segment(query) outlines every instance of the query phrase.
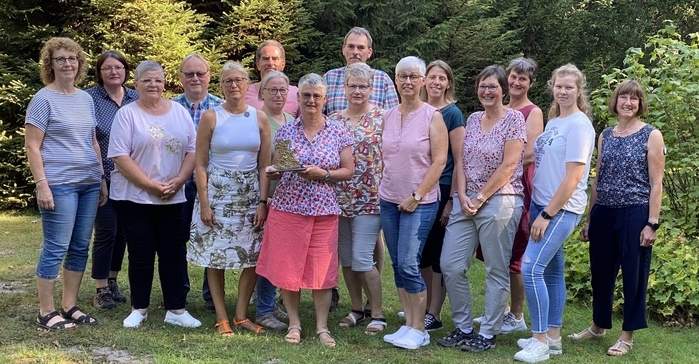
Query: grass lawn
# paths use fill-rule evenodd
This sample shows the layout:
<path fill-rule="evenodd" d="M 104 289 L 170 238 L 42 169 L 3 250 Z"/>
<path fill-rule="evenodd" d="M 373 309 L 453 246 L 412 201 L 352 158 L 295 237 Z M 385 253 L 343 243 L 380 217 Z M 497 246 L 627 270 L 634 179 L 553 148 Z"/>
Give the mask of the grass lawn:
<path fill-rule="evenodd" d="M 338 344 L 334 349 L 320 345 L 314 334 L 314 317 L 310 293 L 302 294 L 303 331 L 302 344 L 294 347 L 283 340 L 283 333 L 274 332 L 260 335 L 244 332 L 228 338 L 217 335 L 214 329 L 215 315 L 206 312 L 200 294 L 203 269 L 190 266 L 191 291 L 189 297 L 189 311 L 204 323 L 200 329 L 187 329 L 174 327 L 163 322 L 165 311 L 156 308 L 161 298 L 159 282 L 154 282 L 149 319 L 139 329 L 124 329 L 121 321 L 131 312 L 127 304 L 120 304 L 116 309 L 99 312 L 91 306 L 94 284 L 89 277 L 90 264 L 78 298 L 79 305 L 101 321 L 96 327 L 79 327 L 74 330 L 47 333 L 34 329 L 38 306 L 34 274 L 42 241 L 39 215 L 0 213 L 0 308 L 2 312 L 0 324 L 0 363 L 287 363 L 484 363 L 511 363 L 517 348 L 515 340 L 530 336 L 529 331 L 498 336 L 497 348 L 484 353 L 465 353 L 458 350 L 438 347 L 435 342 L 453 329 L 447 300 L 442 317 L 446 327 L 431 333 L 432 344 L 416 351 L 398 349 L 382 341 L 382 336 L 366 336 L 361 328 L 342 329 L 336 326 L 340 319 L 349 312 L 349 299 L 341 282 L 341 302 L 338 311 L 330 315 L 329 326 Z M 624 358 L 606 357 L 606 349 L 616 341 L 621 319 L 617 316 L 613 329 L 601 340 L 577 342 L 564 338 L 564 355 L 551 357 L 550 363 L 699 363 L 698 329 L 667 327 L 658 322 L 651 322 L 649 329 L 639 331 L 635 337 L 636 347 Z M 403 322 L 395 315 L 400 309 L 394 287 L 389 263 L 383 275 L 384 289 L 384 309 L 389 325 L 387 332 L 394 332 Z M 563 332 L 564 336 L 583 329 L 590 324 L 591 311 L 588 305 L 571 303 L 566 307 Z M 474 315 L 483 313 L 484 278 L 483 265 L 476 261 L 470 275 L 474 297 Z M 236 273 L 229 272 L 227 303 L 232 318 L 236 293 Z M 119 279 L 123 291 L 129 292 L 126 269 Z M 59 281 L 56 297 L 60 296 L 61 285 Z M 250 307 L 250 317 L 254 317 L 254 307 Z"/>

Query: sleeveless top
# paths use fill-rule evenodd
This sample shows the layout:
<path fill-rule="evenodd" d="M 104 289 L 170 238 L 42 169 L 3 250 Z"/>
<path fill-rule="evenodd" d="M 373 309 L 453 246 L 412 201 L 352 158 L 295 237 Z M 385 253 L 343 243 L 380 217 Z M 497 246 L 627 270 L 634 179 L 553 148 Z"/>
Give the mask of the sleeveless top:
<path fill-rule="evenodd" d="M 647 144 L 650 134 L 655 128 L 647 123 L 637 132 L 625 137 L 614 137 L 612 131 L 613 127 L 605 129 L 602 133 L 603 137 L 599 171 L 597 171 L 597 195 L 596 204 L 609 207 L 623 207 L 649 204 L 650 192 L 651 188 L 649 177 L 647 151 Z"/>
<path fill-rule="evenodd" d="M 226 111 L 221 104 L 214 108 L 216 119 L 216 124 L 212 134 L 210 145 L 210 150 L 209 165 L 216 168 L 246 172 L 256 169 L 258 164 L 257 161 L 261 143 L 259 127 L 257 119 L 257 110 L 249 105 L 247 109 L 243 114 L 232 114 Z"/>
<path fill-rule="evenodd" d="M 430 127 L 433 115 L 438 109 L 424 102 L 423 105 L 408 114 L 401 126 L 401 113 L 397 106 L 387 111 L 384 115 L 384 130 L 382 138 L 382 143 L 384 162 L 384 167 L 382 179 L 379 188 L 379 198 L 392 203 L 399 204 L 413 193 L 425 176 L 432 163 L 430 136 Z M 439 186 L 436 182 L 421 200 L 420 204 L 436 202 L 439 198 Z"/>

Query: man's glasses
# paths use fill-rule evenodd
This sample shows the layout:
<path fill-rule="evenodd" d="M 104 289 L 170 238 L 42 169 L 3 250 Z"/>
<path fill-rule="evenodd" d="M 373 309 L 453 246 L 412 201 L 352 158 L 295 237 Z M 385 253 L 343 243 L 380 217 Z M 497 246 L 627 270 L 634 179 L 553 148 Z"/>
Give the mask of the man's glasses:
<path fill-rule="evenodd" d="M 207 72 L 182 72 L 180 73 L 184 74 L 186 79 L 193 79 L 195 76 L 200 79 L 204 77 L 209 71 L 205 71 Z"/>
<path fill-rule="evenodd" d="M 78 60 L 78 58 L 73 56 L 69 57 L 56 57 L 51 59 L 55 60 L 59 65 L 64 65 L 67 60 L 69 64 L 76 64 Z"/>

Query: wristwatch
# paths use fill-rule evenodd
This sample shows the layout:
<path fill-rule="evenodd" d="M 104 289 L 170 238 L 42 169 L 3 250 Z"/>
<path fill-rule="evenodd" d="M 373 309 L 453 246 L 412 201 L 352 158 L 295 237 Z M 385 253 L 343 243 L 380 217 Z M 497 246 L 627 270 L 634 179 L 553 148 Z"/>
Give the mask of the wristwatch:
<path fill-rule="evenodd" d="M 478 193 L 475 198 L 482 203 L 485 203 L 486 201 L 483 195 L 481 194 L 483 193 Z"/>
<path fill-rule="evenodd" d="M 552 216 L 548 214 L 545 210 L 542 210 L 540 216 L 545 219 L 547 220 L 551 220 L 552 218 Z"/>
<path fill-rule="evenodd" d="M 325 170 L 326 172 L 326 176 L 324 177 L 324 181 L 330 181 L 330 174 L 329 169 L 326 168 Z"/>
<path fill-rule="evenodd" d="M 660 225 L 659 223 L 655 223 L 647 222 L 646 226 L 649 226 L 653 231 L 657 231 L 659 229 Z"/>
<path fill-rule="evenodd" d="M 414 192 L 413 191 L 412 196 L 415 200 L 419 202 L 422 198 L 423 197 L 419 194 Z"/>

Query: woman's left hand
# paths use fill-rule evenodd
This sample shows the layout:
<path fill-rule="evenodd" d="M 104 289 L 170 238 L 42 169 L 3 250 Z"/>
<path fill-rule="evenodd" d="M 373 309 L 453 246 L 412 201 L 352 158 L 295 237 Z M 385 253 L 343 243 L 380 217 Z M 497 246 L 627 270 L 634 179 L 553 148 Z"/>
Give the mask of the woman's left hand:
<path fill-rule="evenodd" d="M 414 212 L 417 207 L 419 203 L 415 198 L 411 195 L 398 205 L 398 210 L 402 212 Z"/>
<path fill-rule="evenodd" d="M 651 227 L 647 226 L 645 226 L 640 235 L 640 246 L 645 247 L 651 247 L 653 246 L 656 239 L 657 233 Z"/>
<path fill-rule="evenodd" d="M 106 181 L 107 180 L 103 179 L 101 181 L 101 186 L 99 198 L 99 202 L 98 206 L 101 207 L 105 205 L 107 203 L 108 199 L 108 190 L 107 186 Z"/>
<path fill-rule="evenodd" d="M 307 165 L 305 171 L 298 172 L 298 175 L 303 178 L 309 180 L 324 180 L 327 174 L 326 170 L 314 165 Z"/>
<path fill-rule="evenodd" d="M 446 226 L 449 220 L 449 217 L 453 208 L 453 200 L 452 200 L 447 201 L 447 202 L 440 218 L 440 223 L 442 227 Z"/>
<path fill-rule="evenodd" d="M 530 237 L 534 242 L 538 242 L 543 239 L 544 234 L 550 222 L 550 220 L 545 219 L 539 215 L 530 228 Z"/>
<path fill-rule="evenodd" d="M 164 200 L 169 200 L 173 198 L 176 194 L 179 190 L 180 191 L 186 181 L 178 176 L 175 176 L 166 183 L 168 183 L 168 187 L 165 192 L 161 199 Z"/>
<path fill-rule="evenodd" d="M 257 230 L 261 229 L 263 227 L 266 220 L 267 214 L 267 205 L 263 203 L 259 203 L 256 210 L 254 217 L 254 229 Z"/>

